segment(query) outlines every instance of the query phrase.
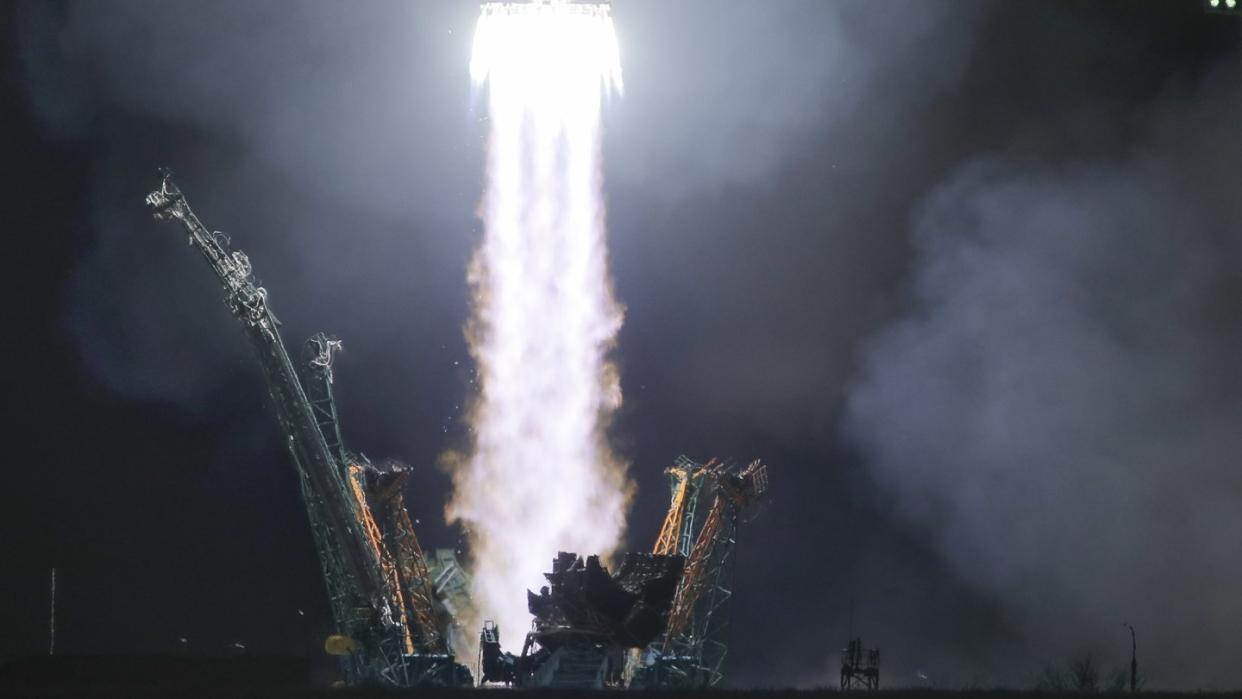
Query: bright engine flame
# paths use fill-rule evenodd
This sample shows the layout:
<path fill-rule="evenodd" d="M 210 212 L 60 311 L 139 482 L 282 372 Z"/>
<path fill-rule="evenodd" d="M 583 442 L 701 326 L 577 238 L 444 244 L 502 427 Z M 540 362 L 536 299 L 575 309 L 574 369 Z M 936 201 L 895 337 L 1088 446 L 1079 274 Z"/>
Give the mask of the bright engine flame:
<path fill-rule="evenodd" d="M 616 371 L 606 358 L 622 322 L 622 311 L 613 298 L 607 268 L 602 192 L 600 116 L 602 97 L 622 86 L 617 45 L 608 6 L 551 2 L 486 4 L 478 24 L 470 68 L 475 83 L 488 82 L 490 125 L 485 196 L 481 209 L 486 233 L 469 269 L 474 311 L 467 333 L 478 369 L 480 392 L 473 410 L 474 451 L 454 472 L 455 492 L 447 511 L 450 520 L 464 522 L 472 542 L 475 604 L 484 617 L 498 621 L 506 648 L 519 649 L 530 624 L 524 589 L 538 590 L 558 550 L 611 555 L 622 537 L 629 490 L 624 468 L 604 442 L 603 429 L 621 398 Z"/>

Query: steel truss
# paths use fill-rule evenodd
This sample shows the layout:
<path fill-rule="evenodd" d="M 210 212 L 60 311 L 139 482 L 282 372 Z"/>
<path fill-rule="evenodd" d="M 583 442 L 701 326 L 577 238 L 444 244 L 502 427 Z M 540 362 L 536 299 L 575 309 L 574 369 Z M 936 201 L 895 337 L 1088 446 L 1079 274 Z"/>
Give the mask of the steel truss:
<path fill-rule="evenodd" d="M 168 170 L 161 170 L 162 184 L 145 198 L 156 220 L 181 222 L 192 246 L 199 249 L 225 290 L 225 304 L 237 318 L 257 353 L 282 432 L 294 462 L 323 574 L 337 633 L 325 644 L 342 657 L 342 667 L 347 683 L 399 686 L 470 683 L 468 671 L 455 663 L 434 616 L 429 574 L 406 510 L 401 488 L 406 476 L 398 470 L 380 471 L 362 456 L 344 450 L 333 393 L 332 359 L 342 343 L 319 332 L 306 342 L 306 360 L 300 372 L 292 362 L 279 333 L 279 322 L 268 306 L 266 289 L 256 283 L 248 257 L 242 251 L 230 250 L 228 236 L 207 228 L 196 216 Z"/>

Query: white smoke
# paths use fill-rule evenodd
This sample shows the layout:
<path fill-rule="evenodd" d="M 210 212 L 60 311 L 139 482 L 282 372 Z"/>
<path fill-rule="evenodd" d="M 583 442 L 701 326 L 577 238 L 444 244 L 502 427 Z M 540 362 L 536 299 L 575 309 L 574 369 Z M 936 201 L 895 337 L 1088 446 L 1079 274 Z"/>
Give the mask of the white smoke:
<path fill-rule="evenodd" d="M 562 3 L 486 4 L 478 25 L 471 64 L 472 79 L 488 85 L 490 124 L 485 195 L 481 210 L 486 232 L 468 273 L 473 293 L 473 317 L 467 332 L 478 370 L 480 392 L 473 410 L 474 450 L 454 471 L 455 492 L 446 512 L 450 520 L 465 523 L 472 544 L 475 602 L 480 614 L 499 623 L 504 646 L 516 650 L 530 624 L 524 590 L 537 589 L 558 550 L 610 555 L 622 537 L 629 487 L 623 469 L 603 440 L 603 427 L 621 399 L 616 373 L 606 356 L 622 323 L 622 311 L 612 296 L 607 267 L 601 169 L 600 101 L 609 90 L 621 88 L 618 50 L 608 7 Z"/>

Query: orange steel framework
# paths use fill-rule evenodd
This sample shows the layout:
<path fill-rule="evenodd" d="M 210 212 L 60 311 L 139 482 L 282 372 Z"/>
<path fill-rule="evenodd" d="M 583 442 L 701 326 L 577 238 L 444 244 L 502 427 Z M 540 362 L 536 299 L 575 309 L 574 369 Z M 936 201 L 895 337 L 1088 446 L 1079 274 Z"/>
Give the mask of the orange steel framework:
<path fill-rule="evenodd" d="M 694 688 L 717 685 L 723 677 L 723 662 L 727 652 L 728 602 L 732 594 L 731 573 L 737 528 L 743 515 L 757 503 L 767 488 L 767 467 L 758 460 L 739 470 L 714 458 L 702 466 L 683 456 L 665 471 L 670 477 L 671 500 L 654 549 L 655 553 L 685 555 L 686 561 L 684 571 L 676 591 L 662 640 L 653 645 L 657 657 L 640 678 L 641 686 Z M 711 490 L 712 502 L 707 515 L 696 529 L 695 517 L 699 493 L 705 487 Z"/>
<path fill-rule="evenodd" d="M 705 474 L 718 463 L 714 458 L 705 465 L 699 465 L 684 456 L 679 456 L 673 465 L 665 469 L 665 473 L 669 475 L 672 494 L 670 505 L 652 553 L 659 555 L 688 554 L 689 544 L 693 528 L 693 517 L 699 491 Z"/>

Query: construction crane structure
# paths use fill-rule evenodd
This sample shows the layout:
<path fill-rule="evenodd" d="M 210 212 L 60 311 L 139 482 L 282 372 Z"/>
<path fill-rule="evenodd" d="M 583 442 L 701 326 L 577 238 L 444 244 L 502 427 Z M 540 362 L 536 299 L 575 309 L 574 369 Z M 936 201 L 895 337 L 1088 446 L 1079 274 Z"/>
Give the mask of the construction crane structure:
<path fill-rule="evenodd" d="M 345 449 L 333 395 L 333 359 L 342 342 L 319 332 L 306 342 L 302 363 L 294 365 L 279 332 L 280 323 L 269 307 L 267 291 L 256 283 L 247 255 L 231 249 L 228 237 L 203 225 L 166 169 L 161 171 L 161 184 L 145 198 L 157 221 L 178 221 L 212 268 L 225 291 L 225 301 L 257 352 L 283 435 L 295 465 L 327 589 L 336 630 L 325 642 L 325 650 L 340 657 L 346 682 L 355 685 L 411 686 L 428 685 L 459 686 L 472 684 L 469 670 L 455 661 L 449 640 L 450 616 L 434 595 L 432 578 L 405 505 L 404 489 L 410 474 L 408 468 L 394 462 L 374 464 L 363 455 Z"/>

